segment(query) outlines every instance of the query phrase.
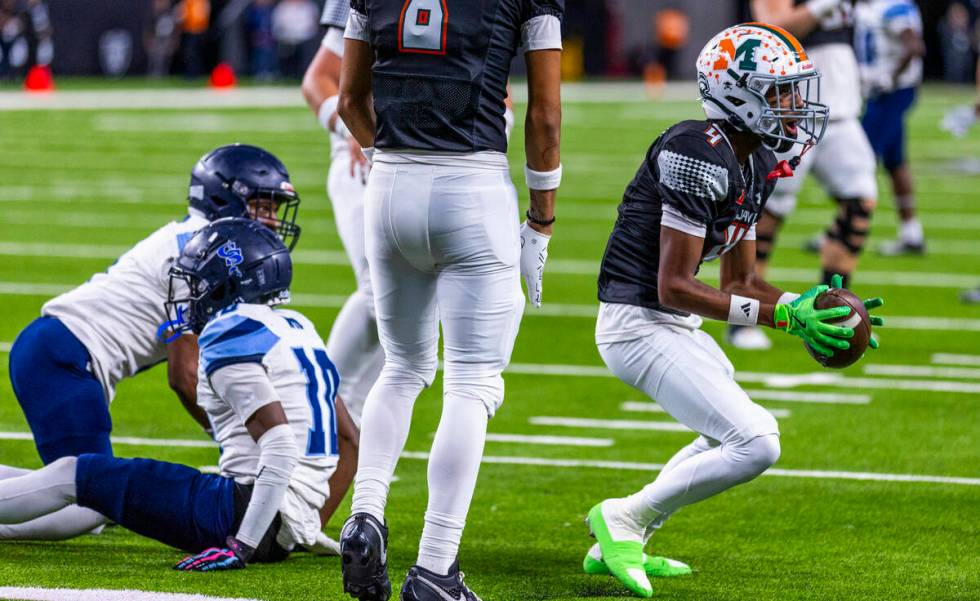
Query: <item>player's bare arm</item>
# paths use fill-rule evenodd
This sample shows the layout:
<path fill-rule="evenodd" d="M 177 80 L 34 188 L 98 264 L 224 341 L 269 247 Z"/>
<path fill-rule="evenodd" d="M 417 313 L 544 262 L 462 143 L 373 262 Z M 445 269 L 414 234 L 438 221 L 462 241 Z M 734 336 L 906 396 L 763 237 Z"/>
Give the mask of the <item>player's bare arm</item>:
<path fill-rule="evenodd" d="M 777 304 L 784 295 L 784 291 L 770 284 L 757 274 L 755 269 L 756 253 L 756 240 L 742 240 L 730 251 L 720 257 L 720 288 L 723 292 L 756 299 L 766 303 Z"/>
<path fill-rule="evenodd" d="M 560 71 L 561 52 L 556 50 L 528 51 L 525 56 L 528 72 L 528 106 L 525 128 L 525 148 L 527 165 L 531 170 L 539 172 L 552 172 L 560 167 L 560 130 L 561 126 Z M 537 223 L 551 221 L 554 216 L 556 189 L 538 190 L 531 188 L 530 193 L 530 215 L 538 222 L 530 221 L 530 227 L 543 234 L 550 235 L 554 225 Z"/>
<path fill-rule="evenodd" d="M 376 125 L 376 118 L 374 114 L 371 75 L 371 67 L 373 55 L 370 45 L 364 41 L 348 39 L 345 42 L 345 56 L 342 62 L 340 82 L 340 97 L 338 105 L 338 113 L 354 137 L 363 148 L 371 148 L 374 144 Z"/>
<path fill-rule="evenodd" d="M 698 280 L 694 274 L 701 260 L 704 239 L 662 225 L 660 236 L 661 251 L 658 278 L 658 288 L 661 302 L 672 308 L 723 321 L 728 321 L 732 302 L 732 294 L 712 287 Z M 758 323 L 774 328 L 773 314 L 776 302 L 770 297 L 764 301 L 759 298 Z"/>
<path fill-rule="evenodd" d="M 330 494 L 326 502 L 320 511 L 321 523 L 326 525 L 344 499 L 356 472 L 359 447 L 360 433 L 339 394 L 335 400 L 335 408 L 336 412 L 339 460 L 336 469 L 329 480 L 329 488 Z"/>
<path fill-rule="evenodd" d="M 832 14 L 834 10 L 840 6 L 842 0 L 811 0 L 807 3 L 802 5 L 794 5 L 793 0 L 752 0 L 751 7 L 752 16 L 756 20 L 786 29 L 798 37 L 804 37 L 818 27 L 821 20 Z"/>
<path fill-rule="evenodd" d="M 903 50 L 902 56 L 891 75 L 893 81 L 897 81 L 898 78 L 915 58 L 925 56 L 925 44 L 920 34 L 911 28 L 907 28 L 900 32 L 899 37 Z"/>
<path fill-rule="evenodd" d="M 197 403 L 197 394 L 199 350 L 196 335 L 188 333 L 176 339 L 167 345 L 167 374 L 169 387 L 175 392 L 184 408 L 197 423 L 207 432 L 211 433 L 211 426 L 206 413 Z"/>

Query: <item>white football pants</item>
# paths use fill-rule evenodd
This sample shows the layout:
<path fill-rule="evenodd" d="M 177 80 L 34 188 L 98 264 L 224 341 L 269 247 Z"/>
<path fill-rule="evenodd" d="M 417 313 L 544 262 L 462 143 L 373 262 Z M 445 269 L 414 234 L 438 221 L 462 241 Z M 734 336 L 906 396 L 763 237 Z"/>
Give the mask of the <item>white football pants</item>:
<path fill-rule="evenodd" d="M 702 320 L 695 316 L 684 318 L 664 315 L 662 324 L 650 321 L 659 313 L 636 306 L 605 304 L 600 308 L 596 337 L 609 332 L 623 332 L 623 322 L 632 323 L 639 337 L 612 342 L 599 342 L 598 349 L 605 363 L 618 378 L 656 400 L 667 413 L 702 436 L 672 458 L 653 482 L 620 504 L 634 526 L 633 531 L 639 535 L 652 525 L 656 527 L 674 511 L 758 476 L 774 463 L 779 457 L 778 425 L 770 413 L 752 401 L 734 379 L 734 368 L 717 343 L 698 327 Z"/>
<path fill-rule="evenodd" d="M 391 478 L 409 431 L 413 405 L 422 388 L 432 383 L 436 370 L 440 322 L 445 340 L 443 412 L 431 450 L 428 468 L 429 494 L 418 564 L 444 575 L 456 556 L 481 461 L 488 420 L 502 403 L 505 388 L 501 374 L 509 361 L 524 308 L 519 271 L 520 240 L 516 194 L 503 157 L 491 164 L 424 164 L 425 156 L 388 155 L 374 163 L 365 199 L 366 243 L 381 342 L 386 356 L 382 374 L 368 396 L 362 420 L 359 461 L 352 510 L 382 519 Z"/>
<path fill-rule="evenodd" d="M 366 397 L 381 371 L 384 355 L 378 338 L 369 270 L 364 246 L 364 194 L 365 188 L 359 168 L 351 175 L 351 160 L 349 152 L 333 152 L 327 183 L 327 192 L 332 204 L 337 229 L 355 274 L 357 289 L 346 301 L 333 324 L 327 342 L 327 353 L 337 367 L 341 378 L 339 393 L 354 422 L 359 426 Z"/>

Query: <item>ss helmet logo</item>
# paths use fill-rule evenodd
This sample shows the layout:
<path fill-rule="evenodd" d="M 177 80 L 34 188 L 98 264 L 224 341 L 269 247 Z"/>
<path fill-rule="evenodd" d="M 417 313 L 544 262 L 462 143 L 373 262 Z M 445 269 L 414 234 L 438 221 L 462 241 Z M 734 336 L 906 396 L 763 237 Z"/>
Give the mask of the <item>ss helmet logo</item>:
<path fill-rule="evenodd" d="M 218 256 L 224 260 L 227 267 L 229 275 L 237 275 L 241 278 L 242 274 L 238 267 L 243 261 L 243 256 L 241 250 L 234 241 L 229 241 L 218 250 Z"/>

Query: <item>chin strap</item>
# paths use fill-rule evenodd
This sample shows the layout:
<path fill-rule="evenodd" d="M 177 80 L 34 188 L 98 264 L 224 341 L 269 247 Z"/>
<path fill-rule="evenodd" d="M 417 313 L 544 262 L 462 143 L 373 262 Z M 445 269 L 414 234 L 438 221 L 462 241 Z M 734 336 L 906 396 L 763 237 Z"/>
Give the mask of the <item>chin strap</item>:
<path fill-rule="evenodd" d="M 780 160 L 775 167 L 767 176 L 766 180 L 771 181 L 793 176 L 795 171 L 798 167 L 804 154 L 806 154 L 815 144 L 812 137 L 808 142 L 805 143 L 799 155 L 795 156 L 788 160 Z"/>

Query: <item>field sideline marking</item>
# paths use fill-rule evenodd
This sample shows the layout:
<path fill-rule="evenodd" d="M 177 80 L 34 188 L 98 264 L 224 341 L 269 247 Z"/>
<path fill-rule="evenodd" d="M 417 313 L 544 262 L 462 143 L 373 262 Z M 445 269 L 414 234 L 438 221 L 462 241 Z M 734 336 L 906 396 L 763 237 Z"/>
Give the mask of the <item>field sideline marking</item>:
<path fill-rule="evenodd" d="M 951 354 L 949 353 L 934 353 L 931 358 L 931 362 L 935 364 L 959 365 L 966 366 L 980 366 L 980 355 Z"/>
<path fill-rule="evenodd" d="M 653 402 L 626 401 L 620 404 L 620 410 L 628 412 L 663 413 L 668 413 L 660 404 Z M 780 409 L 764 408 L 773 416 L 779 418 L 788 418 L 791 414 L 790 410 L 786 409 Z"/>
<path fill-rule="evenodd" d="M 822 479 L 841 479 L 879 481 L 939 483 L 980 486 L 980 478 L 859 472 L 780 469 L 769 469 L 765 475 Z M 594 460 L 554 459 L 515 456 L 507 457 L 485 456 L 482 463 L 548 466 L 553 467 L 586 467 L 602 469 L 652 471 L 660 470 L 664 464 L 642 463 Z M 207 441 L 180 439 L 125 438 L 124 439 L 146 441 L 140 444 L 163 446 L 177 442 L 188 443 L 182 446 L 217 446 Z M 0 440 L 13 433 L 18 436 L 7 438 L 14 440 L 31 440 L 30 433 L 15 432 L 0 432 Z M 428 459 L 428 453 L 406 451 L 400 456 L 410 459 Z"/>
<path fill-rule="evenodd" d="M 144 446 L 180 447 L 187 448 L 217 448 L 218 444 L 210 440 L 180 439 L 155 438 L 112 436 L 111 440 L 113 444 Z M 33 435 L 29 432 L 0 431 L 0 440 L 14 440 L 33 441 Z"/>
<path fill-rule="evenodd" d="M 218 597 L 200 594 L 189 594 L 166 592 L 151 592 L 128 589 L 80 589 L 58 588 L 20 587 L 0 587 L 0 599 L 5 599 L 21 601 L 259 601 L 254 599 Z"/>
<path fill-rule="evenodd" d="M 980 486 L 980 478 L 863 472 L 783 469 L 771 468 L 762 475 L 802 478 L 823 479 L 837 479 L 869 481 L 939 483 L 974 486 Z M 664 464 L 611 461 L 553 459 L 515 456 L 485 456 L 481 462 L 489 464 L 503 464 L 554 467 L 583 468 L 641 471 L 647 472 L 658 471 L 663 468 Z M 419 452 L 403 452 L 402 458 L 428 460 L 428 453 Z"/>
<path fill-rule="evenodd" d="M 874 364 L 864 365 L 863 372 L 868 375 L 903 376 L 937 378 L 949 378 L 976 379 L 980 378 L 980 369 L 976 369 L 960 367 L 937 367 L 910 365 Z"/>

